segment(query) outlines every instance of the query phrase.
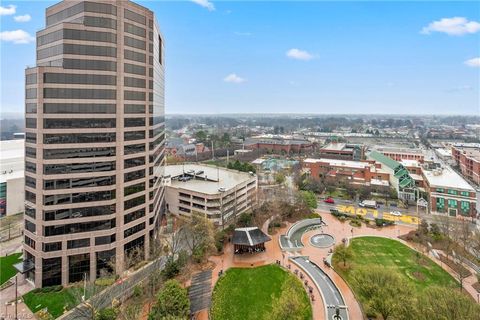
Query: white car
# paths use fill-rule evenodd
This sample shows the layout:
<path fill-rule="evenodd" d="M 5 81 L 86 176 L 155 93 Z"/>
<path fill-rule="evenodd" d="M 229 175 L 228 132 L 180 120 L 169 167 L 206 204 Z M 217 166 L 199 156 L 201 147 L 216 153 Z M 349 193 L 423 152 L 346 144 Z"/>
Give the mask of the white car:
<path fill-rule="evenodd" d="M 402 213 L 398 211 L 391 211 L 390 214 L 394 216 L 402 216 Z"/>

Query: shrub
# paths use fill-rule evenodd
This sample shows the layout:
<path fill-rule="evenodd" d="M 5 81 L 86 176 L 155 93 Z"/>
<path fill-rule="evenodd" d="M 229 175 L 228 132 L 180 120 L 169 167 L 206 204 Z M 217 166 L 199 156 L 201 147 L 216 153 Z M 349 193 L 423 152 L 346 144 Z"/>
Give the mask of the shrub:
<path fill-rule="evenodd" d="M 389 226 L 394 224 L 394 222 L 389 220 L 382 219 L 376 218 L 375 221 L 376 226 L 380 227 L 385 226 Z"/>
<path fill-rule="evenodd" d="M 105 277 L 103 278 L 99 278 L 95 280 L 95 284 L 99 286 L 110 286 L 115 282 L 115 278 L 113 277 Z"/>
<path fill-rule="evenodd" d="M 140 285 L 136 285 L 133 290 L 133 296 L 138 298 L 139 296 L 140 298 L 143 294 L 143 289 Z"/>
<path fill-rule="evenodd" d="M 95 320 L 115 320 L 117 317 L 117 311 L 113 308 L 104 308 L 106 309 L 101 309 L 95 317 Z"/>
<path fill-rule="evenodd" d="M 180 266 L 178 262 L 178 260 L 173 260 L 175 259 L 172 256 L 168 257 L 163 270 L 161 272 L 162 276 L 166 279 L 170 279 L 176 276 L 180 271 Z"/>
<path fill-rule="evenodd" d="M 351 220 L 349 224 L 354 227 L 361 227 L 361 223 L 362 224 L 360 220 L 356 219 L 352 219 L 354 220 Z"/>
<path fill-rule="evenodd" d="M 224 230 L 219 230 L 215 235 L 215 246 L 217 250 L 218 254 L 219 253 L 223 251 L 224 242 L 226 233 Z"/>

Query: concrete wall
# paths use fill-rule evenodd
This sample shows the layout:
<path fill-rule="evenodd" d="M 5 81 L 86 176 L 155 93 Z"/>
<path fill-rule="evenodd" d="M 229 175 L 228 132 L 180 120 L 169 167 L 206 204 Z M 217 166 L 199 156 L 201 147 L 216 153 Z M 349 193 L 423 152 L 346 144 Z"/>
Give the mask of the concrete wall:
<path fill-rule="evenodd" d="M 24 212 L 25 188 L 24 190 L 25 177 L 11 179 L 7 180 L 7 192 L 6 196 L 7 202 L 6 215 L 10 215 L 22 212 Z"/>

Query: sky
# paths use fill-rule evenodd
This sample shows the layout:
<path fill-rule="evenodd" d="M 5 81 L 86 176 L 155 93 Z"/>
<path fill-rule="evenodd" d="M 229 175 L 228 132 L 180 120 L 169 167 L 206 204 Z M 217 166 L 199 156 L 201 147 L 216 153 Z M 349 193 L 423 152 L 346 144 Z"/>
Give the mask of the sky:
<path fill-rule="evenodd" d="M 223 1 L 196 0 L 192 1 L 136 1 L 155 12 L 165 41 L 166 83 L 166 114 L 190 113 L 195 114 L 238 113 L 401 114 L 480 114 L 480 2 L 360 1 L 349 2 L 345 1 L 264 1 Z M 24 112 L 24 68 L 35 65 L 35 32 L 45 27 L 45 9 L 58 1 L 14 1 L 2 0 L 0 10 L 1 112 Z"/>

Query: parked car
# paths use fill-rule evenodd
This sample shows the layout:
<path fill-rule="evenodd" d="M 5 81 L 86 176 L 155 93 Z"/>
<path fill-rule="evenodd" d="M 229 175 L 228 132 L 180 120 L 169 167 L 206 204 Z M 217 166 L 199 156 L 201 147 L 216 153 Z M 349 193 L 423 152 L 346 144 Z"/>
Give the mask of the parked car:
<path fill-rule="evenodd" d="M 399 216 L 397 217 L 402 216 L 402 213 L 398 211 L 394 210 L 396 211 L 391 211 L 390 214 L 394 216 Z"/>
<path fill-rule="evenodd" d="M 334 204 L 335 202 L 333 198 L 329 197 L 330 198 L 325 199 L 324 202 L 330 204 Z"/>

